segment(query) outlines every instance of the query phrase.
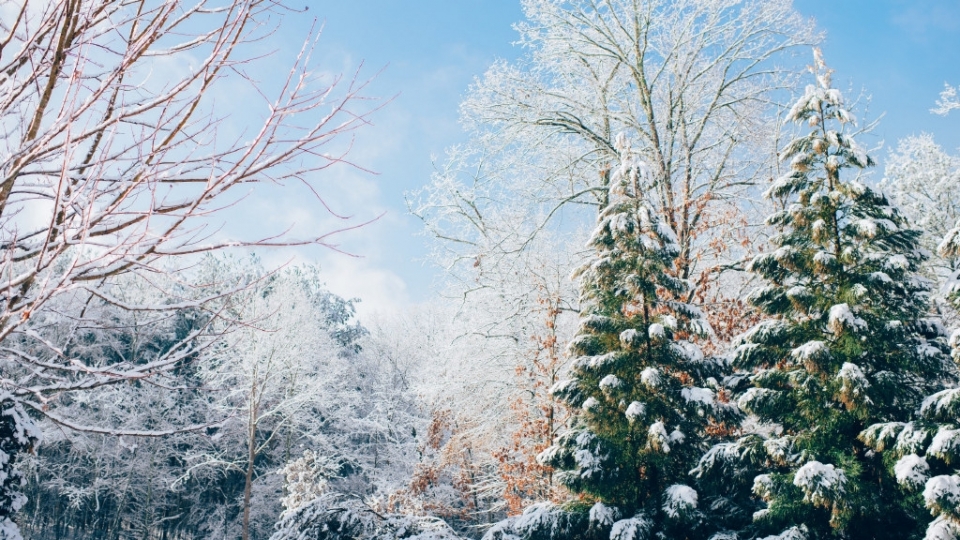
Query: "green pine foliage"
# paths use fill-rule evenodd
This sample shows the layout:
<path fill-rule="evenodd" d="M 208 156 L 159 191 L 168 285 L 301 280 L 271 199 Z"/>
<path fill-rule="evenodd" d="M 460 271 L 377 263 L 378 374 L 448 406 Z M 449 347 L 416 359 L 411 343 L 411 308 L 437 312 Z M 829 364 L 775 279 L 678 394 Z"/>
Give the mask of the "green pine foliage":
<path fill-rule="evenodd" d="M 857 172 L 874 164 L 849 134 L 855 122 L 839 91 L 831 87 L 831 74 L 817 51 L 813 70 L 817 83 L 810 86 L 789 113 L 789 119 L 812 129 L 786 146 L 781 157 L 790 163 L 790 171 L 772 185 L 766 196 L 783 203 L 783 208 L 767 220 L 778 232 L 772 239 L 773 251 L 754 257 L 747 269 L 765 281 L 748 299 L 768 317 L 738 340 L 733 366 L 749 375 L 750 388 L 738 395 L 738 406 L 758 419 L 761 429 L 734 442 L 722 443 L 707 453 L 696 473 L 700 476 L 726 468 L 732 481 L 757 473 L 750 489 L 763 504 L 754 516 L 751 534 L 781 533 L 774 538 L 831 538 L 896 539 L 920 537 L 927 520 L 921 505 L 898 486 L 887 462 L 860 438 L 866 427 L 880 422 L 908 422 L 926 395 L 940 389 L 952 374 L 942 326 L 928 317 L 929 283 L 918 272 L 927 256 L 919 246 L 920 231 L 913 229 L 887 197 L 857 181 Z"/>
<path fill-rule="evenodd" d="M 724 398 L 724 390 L 717 381 L 724 367 L 717 359 L 707 358 L 691 340 L 712 332 L 701 311 L 679 300 L 690 286 L 670 273 L 679 250 L 673 230 L 654 213 L 642 197 L 651 180 L 622 135 L 617 139 L 622 164 L 611 176 L 608 204 L 599 214 L 598 224 L 588 244 L 595 255 L 575 273 L 581 288 L 581 317 L 579 331 L 568 347 L 574 363 L 570 379 L 559 383 L 552 392 L 577 412 L 570 429 L 540 456 L 541 461 L 558 469 L 557 478 L 575 494 L 578 502 L 569 508 L 593 506 L 586 524 L 611 530 L 612 538 L 628 534 L 638 540 L 657 534 L 672 538 L 704 537 L 711 505 L 698 495 L 688 473 L 711 442 L 707 434 L 739 421 L 739 410 Z"/>

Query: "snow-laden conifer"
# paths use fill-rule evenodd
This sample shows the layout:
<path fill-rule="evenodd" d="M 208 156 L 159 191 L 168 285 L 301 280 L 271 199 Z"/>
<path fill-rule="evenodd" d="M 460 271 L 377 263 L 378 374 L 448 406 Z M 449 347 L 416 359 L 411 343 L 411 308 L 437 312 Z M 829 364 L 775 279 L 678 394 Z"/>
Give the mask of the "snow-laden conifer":
<path fill-rule="evenodd" d="M 920 234 L 885 195 L 862 184 L 856 172 L 875 164 L 854 139 L 855 117 L 846 109 L 842 94 L 831 85 L 831 75 L 817 50 L 812 71 L 816 78 L 789 112 L 789 119 L 811 130 L 790 142 L 781 153 L 790 170 L 772 184 L 766 196 L 782 204 L 782 209 L 770 216 L 767 223 L 777 231 L 769 251 L 753 258 L 747 269 L 764 281 L 748 298 L 768 318 L 739 339 L 734 355 L 734 366 L 749 376 L 750 387 L 737 398 L 740 407 L 757 418 L 765 429 L 708 451 L 696 472 L 702 476 L 718 470 L 733 471 L 731 481 L 761 473 L 752 487 L 761 504 L 754 515 L 753 534 L 783 538 L 913 538 L 922 532 L 924 516 L 896 484 L 896 477 L 915 483 L 924 466 L 914 460 L 894 469 L 857 437 L 869 426 L 883 422 L 908 422 L 923 399 L 951 375 L 942 325 L 928 318 L 929 284 L 918 272 L 928 254 L 919 245 Z"/>
<path fill-rule="evenodd" d="M 711 506 L 695 489 L 689 472 L 708 445 L 707 433 L 739 417 L 738 408 L 726 399 L 724 390 L 716 381 L 722 366 L 716 359 L 706 358 L 692 340 L 711 331 L 700 310 L 679 300 L 688 289 L 688 284 L 670 273 L 679 250 L 674 232 L 649 206 L 643 196 L 654 180 L 622 135 L 616 140 L 622 163 L 612 174 L 607 207 L 603 208 L 589 243 L 594 255 L 574 274 L 580 281 L 582 312 L 579 330 L 567 349 L 574 359 L 570 380 L 557 384 L 553 393 L 578 413 L 571 425 L 540 458 L 558 470 L 556 477 L 576 495 L 577 503 L 556 507 L 550 512 L 566 523 L 582 523 L 584 530 L 544 525 L 538 529 L 638 540 L 662 534 L 706 538 Z M 589 519 L 577 519 L 572 516 L 588 513 Z M 594 519 L 595 514 L 617 519 Z"/>
<path fill-rule="evenodd" d="M 935 519 L 927 525 L 925 540 L 960 540 L 960 475 L 957 471 L 960 464 L 960 388 L 953 387 L 935 392 L 924 399 L 919 409 L 919 417 L 909 422 L 888 422 L 870 426 L 861 437 L 873 450 L 884 453 L 886 461 L 896 461 L 894 468 L 897 480 L 904 490 L 922 498 L 922 503 Z M 960 255 L 960 226 L 940 245 L 943 257 Z M 960 330 L 955 330 L 950 339 L 954 359 L 960 362 Z M 951 300 L 960 305 L 960 291 L 954 282 L 954 288 L 949 291 Z"/>

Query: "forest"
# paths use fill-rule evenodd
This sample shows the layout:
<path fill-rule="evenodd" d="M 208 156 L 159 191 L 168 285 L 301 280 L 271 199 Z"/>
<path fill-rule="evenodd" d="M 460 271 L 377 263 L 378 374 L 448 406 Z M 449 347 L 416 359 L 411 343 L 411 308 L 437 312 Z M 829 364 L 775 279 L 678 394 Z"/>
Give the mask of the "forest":
<path fill-rule="evenodd" d="M 331 207 L 324 182 L 342 168 L 366 171 L 354 148 L 379 115 L 396 105 L 371 91 L 376 70 L 330 71 L 320 63 L 321 23 L 292 52 L 275 45 L 282 19 L 313 12 L 273 0 L 11 0 L 0 8 L 0 540 L 860 540 L 960 540 L 960 157 L 927 132 L 878 145 L 871 134 L 884 120 L 861 120 L 866 98 L 838 85 L 822 30 L 787 0 L 521 0 L 517 60 L 496 60 L 462 95 L 459 112 L 466 143 L 453 144 L 405 201 L 441 279 L 431 300 L 361 317 L 357 300 L 328 286 L 324 266 L 283 256 L 302 246 L 340 252 L 340 236 L 370 234 L 372 220 Z M 265 219 L 236 211 L 262 188 L 295 193 L 335 225 L 321 231 L 225 232 L 223 221 Z M 960 87 L 954 79 L 930 97 L 929 113 L 957 122 Z"/>

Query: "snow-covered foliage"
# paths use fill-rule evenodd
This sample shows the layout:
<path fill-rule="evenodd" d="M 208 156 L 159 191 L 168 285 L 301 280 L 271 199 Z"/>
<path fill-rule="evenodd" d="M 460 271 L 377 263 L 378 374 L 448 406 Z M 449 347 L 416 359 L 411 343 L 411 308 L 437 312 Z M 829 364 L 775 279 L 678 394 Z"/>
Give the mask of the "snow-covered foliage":
<path fill-rule="evenodd" d="M 925 484 L 929 476 L 929 472 L 930 468 L 925 459 L 915 454 L 908 454 L 899 459 L 894 468 L 894 472 L 898 483 L 910 489 L 915 489 Z"/>
<path fill-rule="evenodd" d="M 795 473 L 793 483 L 803 491 L 805 500 L 817 506 L 832 508 L 842 504 L 845 496 L 845 488 L 847 480 L 843 470 L 835 468 L 832 464 L 824 464 L 817 461 L 810 461 L 801 466 Z"/>
<path fill-rule="evenodd" d="M 887 157 L 883 180 L 879 186 L 892 196 L 901 210 L 914 225 L 923 231 L 920 242 L 921 246 L 934 255 L 928 264 L 937 283 L 934 292 L 940 293 L 949 279 L 960 267 L 960 239 L 956 238 L 957 225 L 960 220 L 960 200 L 955 196 L 960 188 L 960 155 L 949 154 L 938 145 L 931 134 L 914 135 L 899 141 L 897 148 Z"/>
<path fill-rule="evenodd" d="M 312 268 L 293 268 L 268 277 L 251 294 L 233 296 L 230 307 L 235 315 L 246 314 L 251 322 L 246 332 L 232 332 L 222 347 L 210 347 L 165 380 L 164 386 L 126 385 L 104 387 L 59 405 L 61 412 L 123 436 L 100 433 L 73 433 L 45 423 L 45 443 L 25 463 L 30 472 L 27 492 L 34 503 L 23 508 L 32 539 L 53 536 L 58 523 L 88 535 L 113 534 L 117 527 L 145 534 L 191 535 L 212 539 L 240 537 L 249 451 L 248 411 L 257 410 L 256 460 L 249 488 L 250 527 L 252 534 L 268 536 L 282 508 L 285 476 L 276 473 L 289 461 L 303 474 L 287 488 L 288 504 L 304 504 L 318 494 L 332 492 L 383 500 L 407 485 L 417 460 L 417 434 L 427 422 L 415 405 L 413 391 L 398 375 L 399 366 L 388 362 L 353 316 L 352 305 L 324 290 Z M 187 310 L 180 317 L 160 319 L 112 310 L 107 306 L 89 306 L 88 315 L 114 321 L 114 331 L 98 331 L 75 352 L 91 359 L 112 355 L 158 355 L 204 320 Z M 201 264 L 195 279 L 201 284 L 221 283 L 225 274 L 257 272 L 255 261 L 225 259 Z M 270 349 L 278 354 L 269 370 L 270 381 L 251 377 L 255 350 L 265 351 L 260 361 L 268 361 Z M 240 388 L 239 380 L 259 380 L 258 408 L 249 407 L 250 387 Z M 277 341 L 272 349 L 263 348 L 270 339 L 290 341 L 297 354 L 289 355 Z M 149 292 L 128 281 L 125 291 L 129 298 Z M 145 426 L 166 437 L 138 437 Z M 418 376 L 408 371 L 403 375 L 412 383 Z M 297 367 L 282 369 L 288 359 Z"/>
<path fill-rule="evenodd" d="M 697 508 L 698 504 L 698 494 L 694 489 L 687 485 L 675 484 L 667 488 L 664 494 L 663 510 L 668 517 L 674 519 L 684 518 Z"/>
<path fill-rule="evenodd" d="M 10 394 L 0 390 L 0 538 L 7 540 L 21 540 L 20 530 L 14 522 L 15 514 L 21 510 L 27 502 L 27 496 L 21 491 L 25 482 L 19 461 L 41 441 L 42 435 L 35 421 L 31 419 L 16 398 Z"/>
<path fill-rule="evenodd" d="M 940 94 L 939 98 L 936 102 L 936 107 L 930 110 L 935 114 L 946 116 L 951 111 L 955 109 L 960 109 L 960 98 L 958 98 L 958 90 L 960 90 L 960 86 L 954 87 L 947 83 L 944 84 L 944 89 Z"/>
<path fill-rule="evenodd" d="M 381 514 L 358 500 L 334 495 L 324 495 L 308 503 L 288 510 L 283 513 L 270 540 L 426 540 L 457 540 L 461 538 L 443 521 L 427 517 L 418 518 L 395 514 Z"/>

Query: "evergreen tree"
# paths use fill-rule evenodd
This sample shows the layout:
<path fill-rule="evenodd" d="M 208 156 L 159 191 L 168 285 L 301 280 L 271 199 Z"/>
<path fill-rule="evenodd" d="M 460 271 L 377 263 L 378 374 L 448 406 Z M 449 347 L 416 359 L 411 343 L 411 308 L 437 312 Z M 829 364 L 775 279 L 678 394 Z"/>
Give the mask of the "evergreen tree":
<path fill-rule="evenodd" d="M 764 429 L 710 450 L 697 472 L 727 468 L 763 472 L 754 478 L 752 490 L 766 504 L 754 516 L 752 534 L 781 533 L 773 538 L 829 538 L 898 539 L 918 537 L 926 519 L 918 506 L 898 487 L 883 460 L 863 442 L 869 438 L 863 430 L 874 423 L 909 420 L 925 396 L 941 387 L 951 370 L 942 325 L 928 317 L 929 283 L 917 273 L 928 254 L 918 246 L 920 235 L 885 196 L 856 180 L 841 179 L 843 171 L 856 172 L 874 164 L 849 133 L 855 121 L 837 90 L 831 87 L 831 75 L 817 50 L 813 70 L 816 80 L 789 112 L 789 120 L 811 126 L 813 130 L 787 144 L 782 157 L 790 162 L 790 171 L 772 185 L 766 196 L 783 201 L 784 207 L 767 221 L 780 232 L 771 239 L 775 249 L 752 259 L 747 269 L 766 281 L 748 299 L 768 317 L 742 337 L 734 355 L 734 366 L 748 374 L 751 387 L 738 396 L 739 408 L 756 416 Z"/>
<path fill-rule="evenodd" d="M 960 462 L 960 389 L 954 387 L 937 392 L 924 400 L 920 408 L 919 418 L 910 422 L 889 422 L 877 424 L 867 429 L 863 435 L 864 440 L 873 450 L 885 453 L 885 459 L 892 467 L 897 481 L 915 499 L 919 496 L 934 518 L 927 528 L 925 540 L 955 540 L 960 538 L 960 476 L 956 468 Z M 942 258 L 960 257 L 960 225 L 948 234 L 939 248 Z M 956 275 L 948 285 L 948 297 L 960 308 L 960 287 Z M 960 364 L 960 329 L 956 329 L 950 340 L 954 359 Z"/>
<path fill-rule="evenodd" d="M 594 254 L 574 275 L 580 279 L 581 315 L 579 331 L 567 349 L 575 359 L 571 379 L 557 383 L 552 392 L 577 412 L 570 427 L 540 457 L 541 462 L 559 469 L 556 478 L 575 494 L 576 501 L 562 509 L 541 505 L 528 510 L 513 527 L 522 537 L 537 537 L 536 530 L 550 529 L 550 536 L 608 535 L 612 538 L 706 538 L 711 520 L 688 475 L 707 445 L 707 432 L 721 432 L 725 422 L 738 421 L 737 406 L 727 402 L 716 378 L 722 367 L 718 360 L 707 358 L 691 340 L 711 332 L 700 310 L 678 299 L 688 290 L 688 284 L 671 273 L 679 249 L 672 228 L 660 219 L 643 198 L 652 180 L 622 135 L 616 140 L 622 164 L 611 176 L 607 205 L 599 213 L 597 226 L 588 244 Z"/>

